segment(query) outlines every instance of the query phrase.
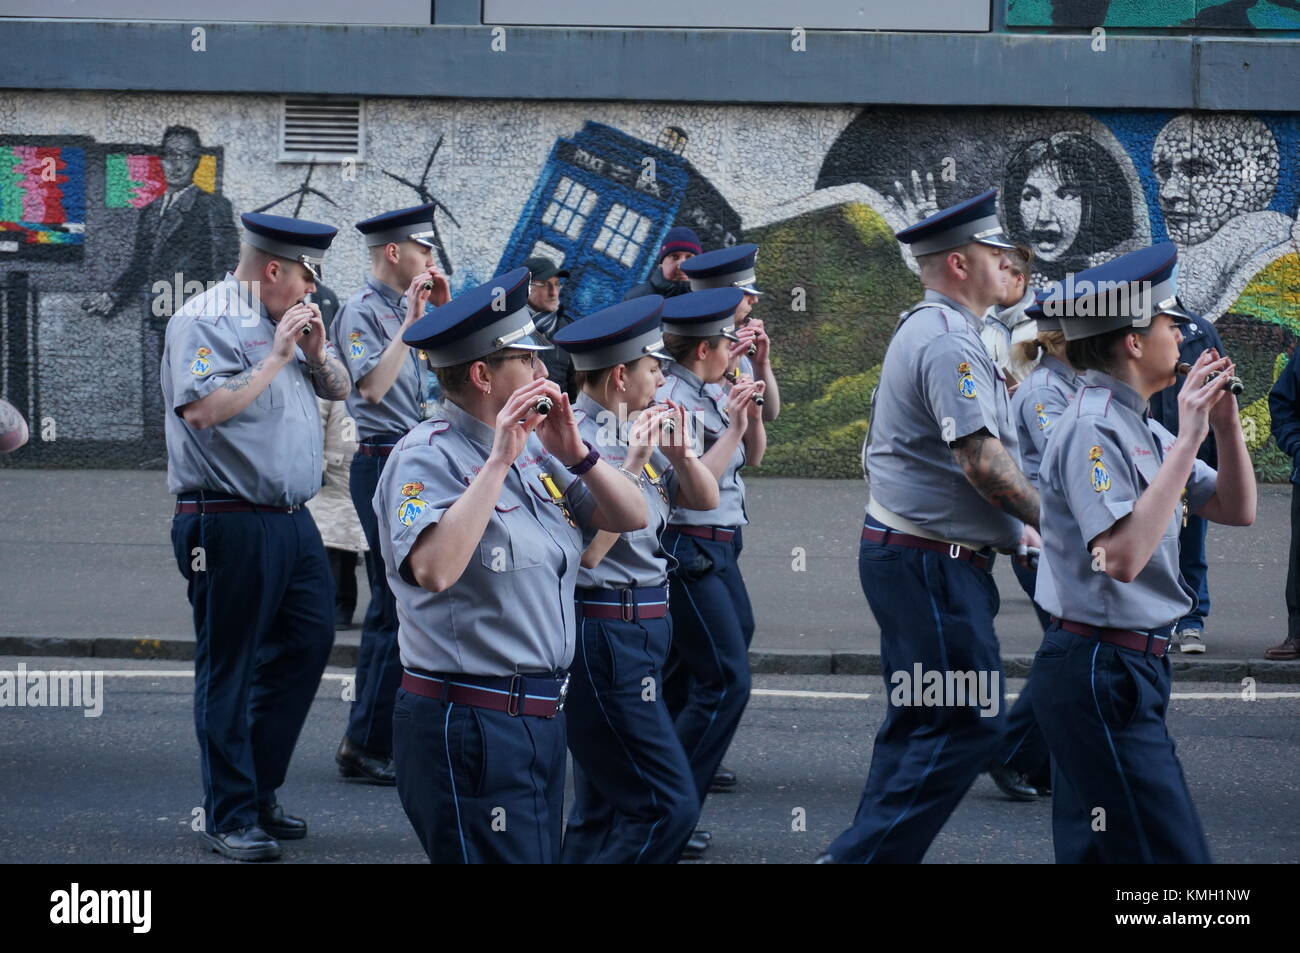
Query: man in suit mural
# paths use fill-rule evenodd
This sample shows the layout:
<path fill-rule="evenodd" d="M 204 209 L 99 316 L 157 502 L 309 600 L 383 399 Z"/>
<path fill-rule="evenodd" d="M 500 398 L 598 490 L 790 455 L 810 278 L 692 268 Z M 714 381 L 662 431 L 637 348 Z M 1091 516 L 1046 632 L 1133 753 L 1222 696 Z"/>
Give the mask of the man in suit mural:
<path fill-rule="evenodd" d="M 193 181 L 201 158 L 201 139 L 194 129 L 173 124 L 164 131 L 160 150 L 166 189 L 163 194 L 139 210 L 132 258 L 109 290 L 89 297 L 81 303 L 85 311 L 111 319 L 126 309 L 138 308 L 143 317 L 141 339 L 143 436 L 146 453 L 163 447 L 164 410 L 162 405 L 159 372 L 166 325 L 175 303 L 191 295 L 184 286 L 195 281 L 205 285 L 222 280 L 238 260 L 239 239 L 230 202 L 220 195 L 206 192 Z M 156 282 L 164 282 L 169 290 L 161 294 L 153 291 Z M 171 290 L 177 279 L 183 284 L 178 294 Z"/>

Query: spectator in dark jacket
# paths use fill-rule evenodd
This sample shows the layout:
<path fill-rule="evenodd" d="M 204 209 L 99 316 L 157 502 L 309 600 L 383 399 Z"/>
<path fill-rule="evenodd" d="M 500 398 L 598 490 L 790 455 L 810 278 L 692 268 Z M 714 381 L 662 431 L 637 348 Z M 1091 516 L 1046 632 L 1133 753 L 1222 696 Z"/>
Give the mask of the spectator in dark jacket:
<path fill-rule="evenodd" d="M 688 227 L 678 226 L 670 229 L 666 234 L 659 251 L 656 268 L 651 271 L 647 281 L 635 286 L 626 293 L 624 300 L 655 294 L 668 298 L 690 292 L 690 283 L 680 269 L 681 262 L 702 253 L 702 246 L 696 233 Z"/>
<path fill-rule="evenodd" d="M 571 274 L 567 269 L 562 269 L 550 259 L 539 256 L 527 259 L 524 264 L 531 274 L 527 305 L 536 328 L 536 335 L 549 345 L 555 333 L 576 319 L 567 314 L 559 299 L 564 280 Z M 538 356 L 547 367 L 548 375 L 573 400 L 578 395 L 571 357 L 563 348 L 553 347 L 549 350 L 538 352 Z"/>
<path fill-rule="evenodd" d="M 1291 536 L 1289 550 L 1289 565 L 1285 593 L 1288 612 L 1288 628 L 1286 637 L 1281 644 L 1266 650 L 1265 657 L 1272 660 L 1294 660 L 1300 658 L 1300 468 L 1300 367 L 1300 362 L 1294 355 L 1288 362 L 1269 394 L 1272 434 L 1280 450 L 1292 460 Z"/>
<path fill-rule="evenodd" d="M 1210 611 L 1211 602 L 1208 586 L 1208 566 L 1206 553 L 1207 519 L 1189 513 L 1180 535 L 1179 561 L 1181 574 L 1195 593 L 1196 605 L 1175 627 L 1175 642 L 1182 653 L 1205 653 L 1205 620 Z M 1216 349 L 1222 357 L 1226 350 L 1214 325 L 1193 313 L 1193 321 L 1180 328 L 1183 338 L 1180 348 L 1180 361 L 1193 364 L 1204 350 Z M 1174 434 L 1178 434 L 1178 394 L 1186 378 L 1182 376 L 1178 382 L 1153 396 L 1150 402 L 1150 415 Z M 1217 452 L 1212 431 L 1207 435 L 1198 452 L 1198 458 L 1217 469 Z"/>

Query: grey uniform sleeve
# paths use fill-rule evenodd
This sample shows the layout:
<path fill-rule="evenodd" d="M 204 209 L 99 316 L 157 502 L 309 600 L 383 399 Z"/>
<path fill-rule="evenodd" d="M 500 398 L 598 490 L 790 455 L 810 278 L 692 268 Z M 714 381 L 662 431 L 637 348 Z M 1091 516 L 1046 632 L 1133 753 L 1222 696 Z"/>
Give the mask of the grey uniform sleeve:
<path fill-rule="evenodd" d="M 1069 403 L 1056 389 L 1049 386 L 1039 386 L 1025 394 L 1020 405 L 1020 412 L 1023 428 L 1028 434 L 1041 461 L 1056 421 Z"/>
<path fill-rule="evenodd" d="M 168 372 L 171 376 L 173 388 L 172 407 L 176 410 L 204 397 L 219 387 L 224 380 L 243 371 L 247 367 L 238 336 L 221 322 L 205 318 L 183 319 L 186 323 L 178 325 L 175 339 L 170 343 Z"/>
<path fill-rule="evenodd" d="M 1207 503 L 1217 490 L 1217 471 L 1202 460 L 1196 458 L 1186 486 L 1188 510 L 1195 514 Z M 1173 433 L 1152 418 L 1148 418 L 1148 425 L 1166 450 L 1177 440 Z"/>
<path fill-rule="evenodd" d="M 1068 442 L 1054 449 L 1056 466 L 1061 479 L 1067 504 L 1086 544 L 1090 545 L 1093 540 L 1133 510 L 1138 496 L 1138 491 L 1123 443 L 1111 428 L 1104 425 L 1101 418 L 1081 418 L 1078 425 L 1063 439 Z"/>
<path fill-rule="evenodd" d="M 400 576 L 412 585 L 416 584 L 407 563 L 410 552 L 423 532 L 438 522 L 443 514 L 463 495 L 467 488 L 460 476 L 460 468 L 438 444 L 439 437 L 434 436 L 429 447 L 394 455 L 387 465 L 374 501 L 381 528 L 389 534 Z"/>
<path fill-rule="evenodd" d="M 548 471 L 561 491 L 573 514 L 574 518 L 585 533 L 591 529 L 591 519 L 597 507 L 596 502 L 582 478 L 574 475 L 557 459 L 550 457 L 551 462 Z"/>
<path fill-rule="evenodd" d="M 947 333 L 935 338 L 924 346 L 917 358 L 920 386 L 940 433 L 950 435 L 948 443 L 986 428 L 993 437 L 1000 437 L 996 383 L 979 341 L 957 333 Z"/>
<path fill-rule="evenodd" d="M 381 359 L 386 343 L 380 332 L 379 325 L 380 319 L 370 308 L 348 304 L 341 311 L 338 318 L 337 346 L 354 384 L 369 373 Z"/>

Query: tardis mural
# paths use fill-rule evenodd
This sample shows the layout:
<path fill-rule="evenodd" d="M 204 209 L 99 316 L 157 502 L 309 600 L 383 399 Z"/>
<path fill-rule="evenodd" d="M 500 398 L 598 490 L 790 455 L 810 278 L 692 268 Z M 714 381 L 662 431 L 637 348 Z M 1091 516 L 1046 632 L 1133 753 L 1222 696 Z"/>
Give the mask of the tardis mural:
<path fill-rule="evenodd" d="M 717 190 L 682 156 L 688 137 L 683 130 L 669 126 L 654 145 L 603 124 L 589 121 L 573 137 L 557 139 L 522 212 L 498 266 L 498 274 L 522 264 L 527 258 L 538 255 L 549 258 L 571 272 L 561 296 L 563 308 L 571 315 L 582 316 L 621 300 L 626 291 L 642 281 L 655 264 L 655 254 L 667 230 L 680 223 L 695 228 L 708 248 L 736 243 L 741 219 Z"/>

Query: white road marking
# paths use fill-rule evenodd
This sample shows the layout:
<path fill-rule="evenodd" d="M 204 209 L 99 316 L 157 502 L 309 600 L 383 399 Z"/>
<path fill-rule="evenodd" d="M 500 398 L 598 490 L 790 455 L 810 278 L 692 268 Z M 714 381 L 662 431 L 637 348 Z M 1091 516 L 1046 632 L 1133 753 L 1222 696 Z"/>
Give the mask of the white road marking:
<path fill-rule="evenodd" d="M 883 693 L 840 692 L 830 691 L 762 689 L 756 688 L 751 690 L 751 695 L 774 697 L 855 700 L 867 700 L 877 697 L 885 697 Z M 139 678 L 194 678 L 194 670 L 108 670 L 103 670 L 104 677 Z M 1246 700 L 1241 691 L 1225 692 L 1172 692 L 1171 700 Z M 1300 691 L 1256 691 L 1252 700 L 1291 699 L 1300 699 Z M 323 673 L 322 681 L 340 681 L 354 678 L 353 674 L 335 673 Z M 1012 702 L 1019 697 L 1019 693 L 1006 693 L 1005 699 Z M 83 671 L 95 671 L 90 668 Z"/>

